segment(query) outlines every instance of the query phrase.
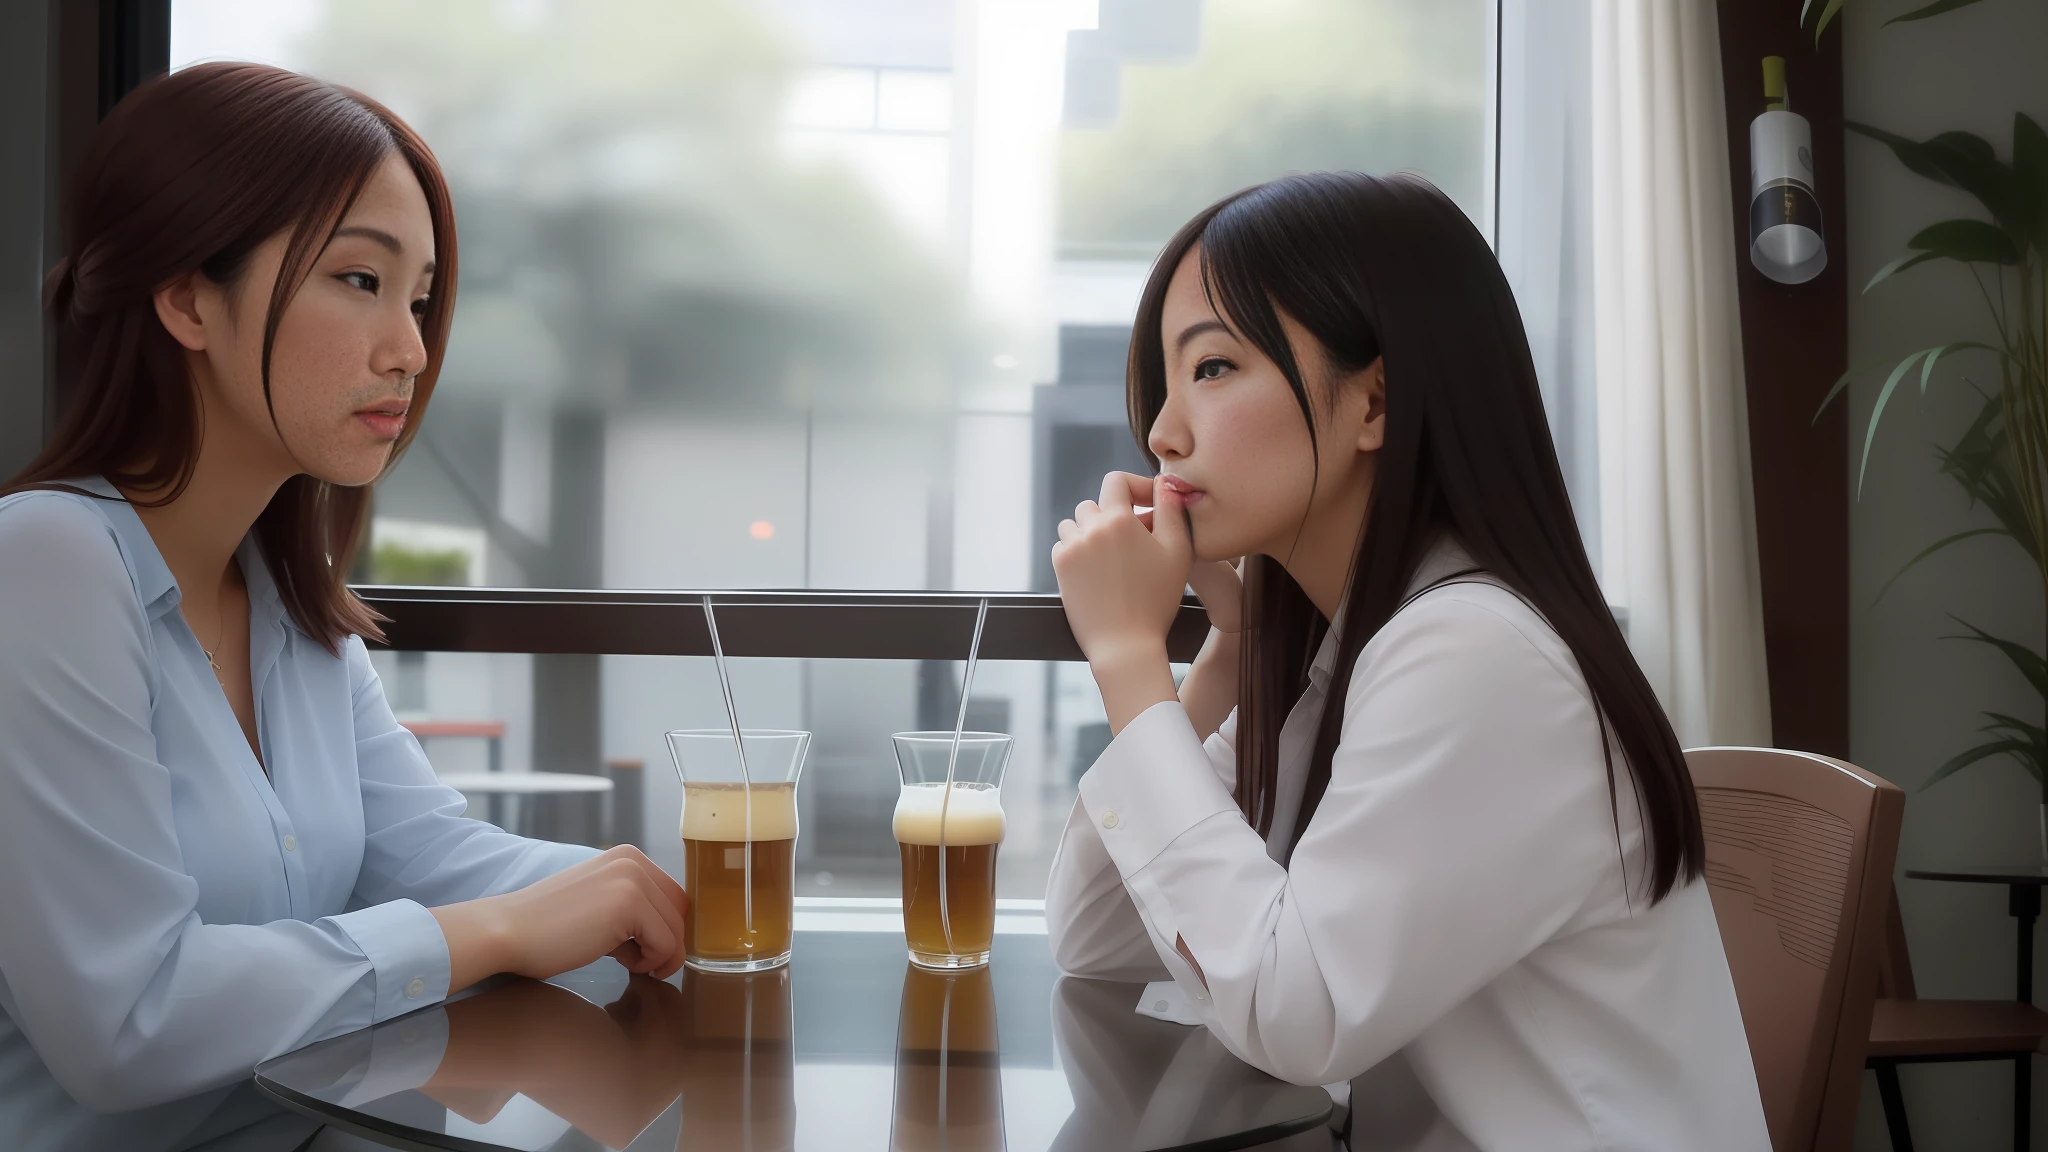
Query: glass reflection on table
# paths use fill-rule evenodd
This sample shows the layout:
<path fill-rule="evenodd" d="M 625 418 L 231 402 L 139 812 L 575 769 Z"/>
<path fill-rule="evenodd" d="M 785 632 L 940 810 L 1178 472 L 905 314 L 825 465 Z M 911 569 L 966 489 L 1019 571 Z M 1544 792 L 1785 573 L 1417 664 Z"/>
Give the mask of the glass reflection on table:
<path fill-rule="evenodd" d="M 677 984 L 632 977 L 618 998 L 602 1006 L 549 982 L 519 982 L 447 1005 L 448 1039 L 440 1064 L 417 1091 L 474 1124 L 488 1125 L 515 1096 L 524 1096 L 608 1148 L 628 1148 L 677 1100 L 681 1102 L 678 1146 L 717 1152 L 790 1152 L 795 1143 L 794 1053 L 789 972 L 786 968 L 748 974 L 715 974 L 684 970 Z"/>
<path fill-rule="evenodd" d="M 988 967 L 942 972 L 906 963 L 899 1020 L 890 1149 L 905 1152 L 1000 1152 L 1004 1147 L 1001 1071 L 994 986 Z"/>
<path fill-rule="evenodd" d="M 713 974 L 684 969 L 680 997 L 686 1011 L 675 1038 L 683 1055 L 681 1085 L 682 1119 L 677 1147 L 720 1152 L 788 1152 L 795 1147 L 796 1106 L 790 972 L 784 967 L 748 974 Z M 640 979 L 633 982 L 668 989 L 671 985 Z"/>
<path fill-rule="evenodd" d="M 629 976 L 610 960 L 543 982 L 513 980 L 272 1060 L 258 1069 L 258 1086 L 279 1100 L 350 1131 L 407 1147 L 526 1152 L 587 1152 L 598 1147 L 644 1152 L 805 1152 L 846 1148 L 1130 1152 L 1188 1147 L 1246 1147 L 1322 1123 L 1330 1102 L 1320 1089 L 1285 1085 L 1237 1062 L 1206 1032 L 1135 1014 L 1140 985 L 1060 979 L 1042 934 L 999 933 L 987 968 L 943 973 L 906 964 L 901 930 L 800 931 L 790 967 L 751 975 L 686 972 L 668 982 Z"/>

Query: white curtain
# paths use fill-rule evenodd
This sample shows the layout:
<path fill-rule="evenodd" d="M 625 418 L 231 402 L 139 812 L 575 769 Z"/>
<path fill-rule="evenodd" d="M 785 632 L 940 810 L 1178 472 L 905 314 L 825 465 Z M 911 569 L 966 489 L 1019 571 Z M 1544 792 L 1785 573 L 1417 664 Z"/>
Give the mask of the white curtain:
<path fill-rule="evenodd" d="M 1590 135 L 1590 0 L 1502 0 L 1498 29 L 1499 73 L 1496 226 L 1496 253 L 1513 291 L 1529 341 L 1554 442 L 1581 534 L 1597 572 L 1601 554 L 1598 433 L 1595 370 Z"/>
<path fill-rule="evenodd" d="M 1603 583 L 1612 602 L 1625 609 L 1629 641 L 1685 745 L 1771 743 L 1743 376 L 1726 129 L 1714 0 L 1591 0 L 1592 210 Z"/>

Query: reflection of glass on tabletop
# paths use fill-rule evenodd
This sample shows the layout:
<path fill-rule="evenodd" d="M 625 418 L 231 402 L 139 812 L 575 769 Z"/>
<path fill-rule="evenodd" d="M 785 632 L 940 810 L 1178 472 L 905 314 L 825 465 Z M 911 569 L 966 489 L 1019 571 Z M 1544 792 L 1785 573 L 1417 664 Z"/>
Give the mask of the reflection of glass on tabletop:
<path fill-rule="evenodd" d="M 682 980 L 682 1028 L 669 1038 L 682 1058 L 682 1117 L 677 1146 L 680 1152 L 787 1152 L 795 1146 L 796 1108 L 790 972 L 786 966 L 756 973 L 734 974 L 685 970 Z"/>
<path fill-rule="evenodd" d="M 932 971 L 914 964 L 906 967 L 899 1022 L 890 1149 L 902 1152 L 994 1152 L 1005 1147 L 994 987 L 987 966 L 959 972 Z"/>

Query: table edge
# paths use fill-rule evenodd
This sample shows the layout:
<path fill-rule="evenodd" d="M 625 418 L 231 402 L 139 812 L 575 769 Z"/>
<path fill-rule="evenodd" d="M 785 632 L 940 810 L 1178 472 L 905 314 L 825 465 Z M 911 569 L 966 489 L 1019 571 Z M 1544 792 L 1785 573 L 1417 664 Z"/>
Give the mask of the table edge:
<path fill-rule="evenodd" d="M 1908 867 L 1903 874 L 1908 878 L 1948 882 L 2048 886 L 2048 869 L 2032 875 L 2012 872 L 1999 872 L 1988 866 L 1982 870 L 1964 870 L 1955 866 L 1940 867 Z"/>
<path fill-rule="evenodd" d="M 374 1118 L 350 1109 L 330 1110 L 325 1104 L 256 1073 L 252 1073 L 252 1081 L 259 1093 L 292 1110 L 328 1126 L 381 1143 L 395 1140 L 403 1142 L 394 1146 L 409 1152 L 505 1152 L 503 1146 L 478 1142 L 464 1137 L 443 1134 L 449 1143 L 429 1144 L 418 1139 L 413 1128 L 403 1129 L 365 1122 Z"/>

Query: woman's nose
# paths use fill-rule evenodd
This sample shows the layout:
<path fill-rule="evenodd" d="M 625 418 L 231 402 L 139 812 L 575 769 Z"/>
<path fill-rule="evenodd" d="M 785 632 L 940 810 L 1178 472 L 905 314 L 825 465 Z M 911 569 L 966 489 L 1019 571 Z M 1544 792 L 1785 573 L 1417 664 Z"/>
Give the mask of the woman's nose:
<path fill-rule="evenodd" d="M 426 367 L 427 357 L 422 331 L 408 309 L 402 323 L 394 325 L 383 345 L 379 363 L 373 366 L 380 375 L 395 373 L 407 379 L 417 376 Z"/>
<path fill-rule="evenodd" d="M 1170 395 L 1155 418 L 1147 436 L 1147 444 L 1154 455 L 1162 459 L 1186 457 L 1192 449 L 1191 435 L 1174 398 Z"/>

